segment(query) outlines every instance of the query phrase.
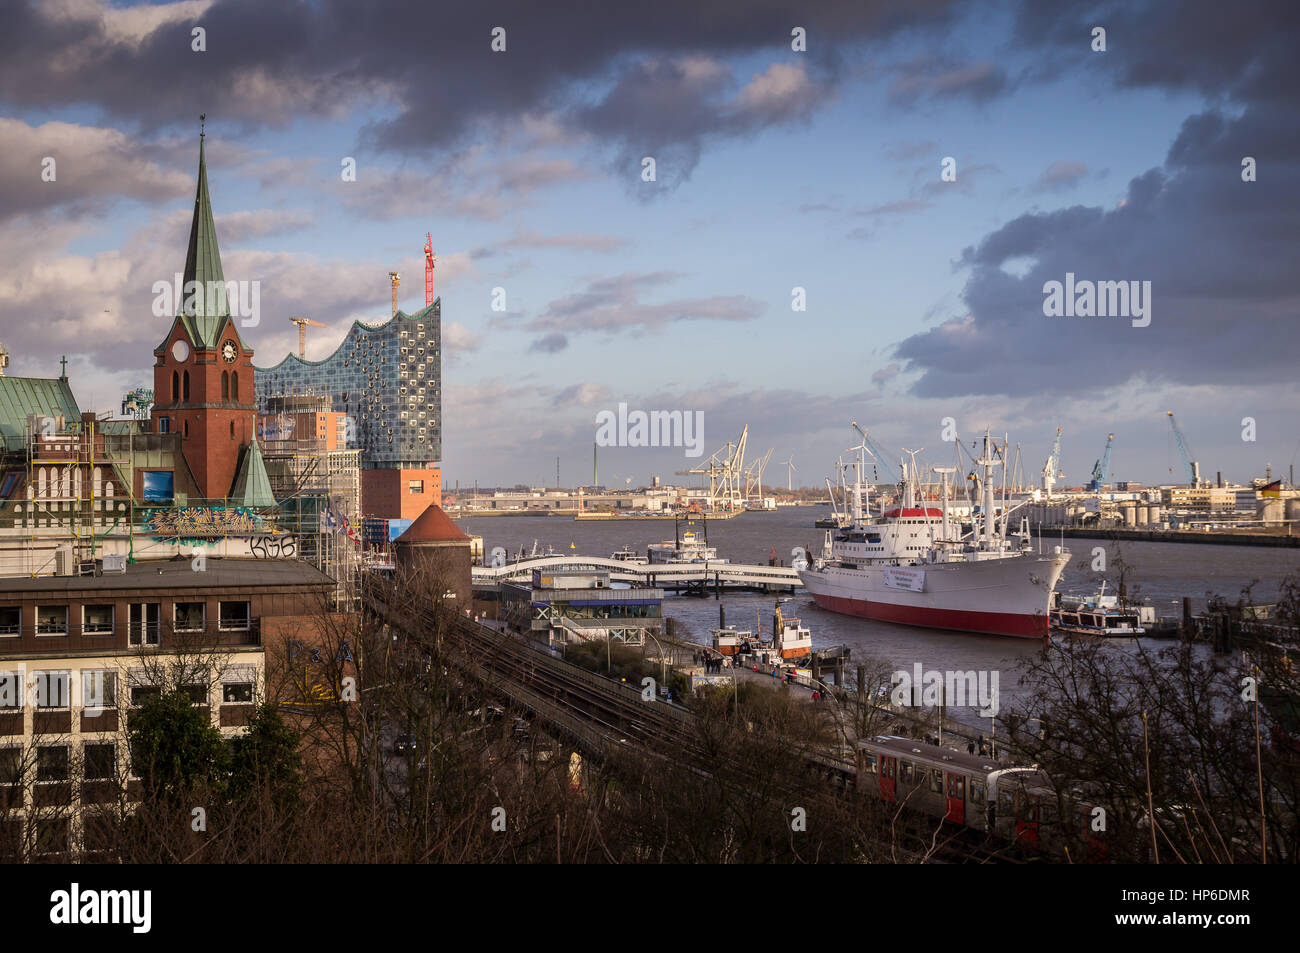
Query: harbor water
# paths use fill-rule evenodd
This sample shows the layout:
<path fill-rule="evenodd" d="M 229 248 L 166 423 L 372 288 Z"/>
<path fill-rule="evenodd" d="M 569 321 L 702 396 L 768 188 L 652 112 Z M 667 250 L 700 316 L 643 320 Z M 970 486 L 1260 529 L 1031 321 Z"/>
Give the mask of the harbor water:
<path fill-rule="evenodd" d="M 1300 549 L 1076 539 L 1063 542 L 1073 556 L 1058 588 L 1065 592 L 1095 592 L 1104 577 L 1114 592 L 1119 559 L 1123 561 L 1130 598 L 1149 602 L 1161 617 L 1181 617 L 1183 597 L 1190 597 L 1194 612 L 1204 609 L 1209 597 L 1218 595 L 1235 602 L 1249 586 L 1251 603 L 1275 602 L 1286 578 L 1300 577 Z M 919 662 L 923 671 L 998 671 L 1002 699 L 1014 701 L 1019 694 L 1017 668 L 1039 650 L 1039 641 L 936 631 L 851 617 L 822 610 L 800 589 L 783 611 L 800 616 L 811 629 L 815 649 L 844 644 L 852 649 L 851 663 L 911 672 Z M 513 557 L 520 549 L 551 548 L 557 553 L 606 556 L 625 547 L 643 554 L 648 543 L 673 539 L 673 521 L 576 521 L 562 516 L 471 517 L 457 522 L 466 532 L 482 536 L 485 553 L 500 545 Z M 828 506 L 785 507 L 773 512 L 749 512 L 729 520 L 709 521 L 708 540 L 730 562 L 766 565 L 774 549 L 776 558 L 789 565 L 795 547 L 809 547 L 815 555 L 821 552 L 825 530 L 814 528 L 813 521 L 829 512 Z M 663 612 L 680 620 L 695 641 L 706 642 L 717 623 L 719 599 L 669 596 Z M 728 624 L 751 629 L 760 618 L 765 631 L 771 628 L 774 597 L 762 593 L 722 592 Z M 1093 571 L 1097 547 L 1103 548 L 1106 572 Z M 1044 551 L 1062 542 L 1051 538 L 1040 541 Z M 1111 640 L 1119 652 L 1132 640 Z"/>

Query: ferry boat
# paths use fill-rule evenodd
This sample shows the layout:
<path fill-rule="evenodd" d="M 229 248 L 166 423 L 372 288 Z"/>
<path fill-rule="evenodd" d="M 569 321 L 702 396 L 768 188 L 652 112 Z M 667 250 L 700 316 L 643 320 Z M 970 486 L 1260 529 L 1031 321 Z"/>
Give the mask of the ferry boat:
<path fill-rule="evenodd" d="M 864 457 L 862 450 L 852 491 L 852 519 L 848 528 L 837 533 L 827 531 L 823 555 L 799 575 L 816 604 L 828 610 L 870 619 L 954 631 L 1039 639 L 1049 634 L 1051 597 L 1071 554 L 1060 545 L 1045 553 L 1033 551 L 1027 519 L 1021 518 L 1019 532 L 1009 532 L 1010 517 L 1016 507 L 995 510 L 993 469 L 1005 461 L 1005 448 L 998 448 L 986 431 L 982 455 L 975 463 L 981 504 L 968 533 L 948 512 L 948 475 L 954 468 L 936 468 L 943 476 L 941 506 L 916 505 L 919 477 L 914 452 L 910 470 L 905 460 L 902 501 L 875 519 L 865 518 Z"/>
<path fill-rule="evenodd" d="M 610 558 L 614 560 L 631 564 L 642 565 L 647 564 L 648 560 L 647 556 L 642 555 L 626 546 L 611 554 Z"/>
<path fill-rule="evenodd" d="M 697 517 L 686 517 L 677 519 L 675 526 L 675 536 L 674 540 L 648 544 L 647 555 L 650 564 L 689 564 L 706 562 L 715 564 L 726 563 L 727 559 L 719 559 L 715 548 L 708 545 L 707 536 L 707 518 L 698 517 L 699 530 L 693 529 L 697 524 Z"/>
<path fill-rule="evenodd" d="M 1155 624 L 1154 606 L 1121 606 L 1117 596 L 1105 594 L 1106 584 L 1104 580 L 1098 593 L 1090 595 L 1064 595 L 1056 592 L 1049 614 L 1052 627 L 1064 632 L 1113 637 L 1134 637 L 1145 633 L 1147 624 Z"/>

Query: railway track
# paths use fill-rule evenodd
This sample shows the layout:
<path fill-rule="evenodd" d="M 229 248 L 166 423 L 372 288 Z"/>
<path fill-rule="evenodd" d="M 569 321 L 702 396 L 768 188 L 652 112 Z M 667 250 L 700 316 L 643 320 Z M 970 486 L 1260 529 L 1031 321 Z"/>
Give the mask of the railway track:
<path fill-rule="evenodd" d="M 655 757 L 670 758 L 706 776 L 712 770 L 724 770 L 742 784 L 770 783 L 749 765 L 718 762 L 704 751 L 694 723 L 696 716 L 688 710 L 658 699 L 646 701 L 637 687 L 616 682 L 534 648 L 517 639 L 458 616 L 445 632 L 442 647 L 446 662 L 535 716 L 590 755 L 603 758 L 631 745 Z M 933 818 L 906 811 L 896 832 L 904 836 L 908 844 L 895 849 L 906 860 L 948 863 L 1001 863 L 1017 861 L 969 830 L 944 831 L 934 839 Z M 856 775 L 854 765 L 821 755 L 809 756 L 805 775 L 783 779 L 783 787 L 796 804 L 801 794 L 826 794 L 828 785 L 843 795 L 853 791 Z M 406 627 L 435 625 L 431 615 L 405 620 Z M 379 605 L 381 616 L 388 607 Z"/>

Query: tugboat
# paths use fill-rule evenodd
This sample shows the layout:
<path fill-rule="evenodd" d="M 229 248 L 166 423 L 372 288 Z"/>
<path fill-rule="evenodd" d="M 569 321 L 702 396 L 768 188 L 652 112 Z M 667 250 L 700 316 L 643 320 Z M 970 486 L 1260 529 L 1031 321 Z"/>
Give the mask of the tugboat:
<path fill-rule="evenodd" d="M 1111 637 L 1134 637 L 1146 633 L 1145 625 L 1155 623 L 1154 606 L 1121 606 L 1117 596 L 1106 594 L 1106 582 L 1102 581 L 1100 591 L 1093 595 L 1066 595 L 1056 592 L 1049 613 L 1052 627 L 1060 631 L 1074 634 L 1095 635 Z"/>
<path fill-rule="evenodd" d="M 812 652 L 812 643 L 810 629 L 802 625 L 799 617 L 785 617 L 781 610 L 781 602 L 777 602 L 774 614 L 774 630 L 773 649 L 777 657 L 784 662 L 791 662 L 808 658 Z"/>

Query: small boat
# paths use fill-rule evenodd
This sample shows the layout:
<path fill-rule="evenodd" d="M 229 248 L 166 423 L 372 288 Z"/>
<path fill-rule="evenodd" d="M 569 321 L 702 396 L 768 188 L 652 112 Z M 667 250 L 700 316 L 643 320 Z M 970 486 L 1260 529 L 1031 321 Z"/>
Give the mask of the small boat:
<path fill-rule="evenodd" d="M 799 617 L 785 617 L 781 611 L 781 602 L 775 608 L 773 650 L 782 661 L 788 662 L 810 657 L 812 653 L 812 643 L 810 629 L 802 625 Z"/>
<path fill-rule="evenodd" d="M 1155 623 L 1154 606 L 1121 605 L 1118 596 L 1106 594 L 1106 584 L 1104 580 L 1097 594 L 1084 595 L 1055 593 L 1049 612 L 1051 626 L 1058 631 L 1080 634 L 1114 637 L 1134 637 L 1146 633 L 1146 625 Z"/>
<path fill-rule="evenodd" d="M 725 626 L 712 630 L 712 647 L 723 655 L 734 655 L 738 654 L 747 647 L 751 649 L 760 646 L 759 641 L 751 630 L 739 630 L 732 626 Z"/>

